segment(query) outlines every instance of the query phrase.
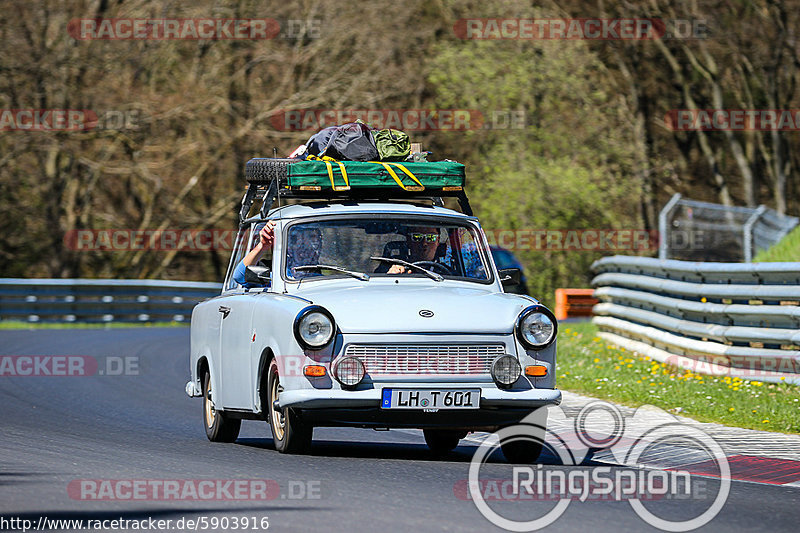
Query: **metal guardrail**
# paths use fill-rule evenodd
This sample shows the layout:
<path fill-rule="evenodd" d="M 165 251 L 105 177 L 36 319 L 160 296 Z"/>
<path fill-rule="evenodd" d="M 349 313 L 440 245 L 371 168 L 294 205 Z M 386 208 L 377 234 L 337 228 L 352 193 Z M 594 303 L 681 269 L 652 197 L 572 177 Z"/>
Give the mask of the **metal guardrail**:
<path fill-rule="evenodd" d="M 166 321 L 189 322 L 194 305 L 203 300 L 220 294 L 222 285 L 218 283 L 157 280 L 60 279 L 0 278 L 0 320 L 21 320 L 31 322 L 137 322 L 141 323 Z"/>
<path fill-rule="evenodd" d="M 727 375 L 762 381 L 786 381 L 800 385 L 800 263 L 706 263 L 623 256 L 601 258 L 593 264 L 595 295 L 600 301 L 593 309 L 593 322 L 600 328 L 602 337 L 627 349 L 638 351 L 658 360 L 706 374 Z"/>

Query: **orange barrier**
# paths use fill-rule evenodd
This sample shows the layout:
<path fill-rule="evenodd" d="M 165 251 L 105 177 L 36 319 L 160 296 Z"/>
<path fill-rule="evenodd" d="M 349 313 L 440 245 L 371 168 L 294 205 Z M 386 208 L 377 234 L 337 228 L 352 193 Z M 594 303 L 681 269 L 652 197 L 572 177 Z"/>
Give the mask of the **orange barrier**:
<path fill-rule="evenodd" d="M 592 307 L 599 302 L 593 295 L 594 289 L 572 289 L 560 288 L 555 291 L 556 306 L 555 307 L 555 315 L 558 320 L 577 317 L 588 317 L 592 315 Z"/>

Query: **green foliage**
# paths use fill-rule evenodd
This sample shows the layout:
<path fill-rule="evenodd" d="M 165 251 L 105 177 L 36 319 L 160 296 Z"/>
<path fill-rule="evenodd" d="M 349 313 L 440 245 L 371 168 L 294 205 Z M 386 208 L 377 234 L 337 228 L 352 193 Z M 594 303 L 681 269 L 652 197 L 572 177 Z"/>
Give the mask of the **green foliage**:
<path fill-rule="evenodd" d="M 671 131 L 664 121 L 666 111 L 696 106 L 731 108 L 797 109 L 799 68 L 793 51 L 799 17 L 789 17 L 781 2 L 698 3 L 685 0 L 637 5 L 564 0 L 531 3 L 520 0 L 456 0 L 361 3 L 204 0 L 165 7 L 156 0 L 117 2 L 6 0 L 6 11 L 16 16 L 0 18 L 0 109 L 92 109 L 101 117 L 107 112 L 138 112 L 132 127 L 49 133 L 7 132 L 0 135 L 0 275 L 19 277 L 116 277 L 220 280 L 230 251 L 72 250 L 66 237 L 81 229 L 236 229 L 235 205 L 242 195 L 242 167 L 250 157 L 289 153 L 313 132 L 276 127 L 271 118 L 279 110 L 475 109 L 475 129 L 408 132 L 437 158 L 456 159 L 468 164 L 468 193 L 487 230 L 637 229 L 655 227 L 658 211 L 675 191 L 695 199 L 774 207 L 796 215 L 800 152 L 794 132 L 737 132 L 732 138 L 715 132 Z M 626 40 L 465 40 L 453 32 L 459 18 L 564 18 L 585 16 L 705 21 L 710 28 L 710 39 Z M 261 40 L 117 41 L 76 41 L 65 30 L 70 20 L 88 16 L 100 18 L 173 17 L 273 18 L 318 23 L 316 34 Z M 513 251 L 527 267 L 532 292 L 551 303 L 554 287 L 587 286 L 591 261 L 615 251 L 541 250 L 519 245 Z"/>
<path fill-rule="evenodd" d="M 624 229 L 642 228 L 638 206 L 638 186 L 631 170 L 633 162 L 633 134 L 623 118 L 626 114 L 625 101 L 615 96 L 615 86 L 596 57 L 583 42 L 521 41 L 453 41 L 440 43 L 428 68 L 428 80 L 435 91 L 435 107 L 484 110 L 484 119 L 492 126 L 491 113 L 519 113 L 525 120 L 518 129 L 484 129 L 465 131 L 448 151 L 468 165 L 468 193 L 487 233 L 508 229 L 523 237 L 510 248 L 525 265 L 532 295 L 551 303 L 555 287 L 585 287 L 590 279 L 589 265 L 595 259 L 610 252 L 542 250 L 525 241 L 525 236 L 543 230 Z"/>

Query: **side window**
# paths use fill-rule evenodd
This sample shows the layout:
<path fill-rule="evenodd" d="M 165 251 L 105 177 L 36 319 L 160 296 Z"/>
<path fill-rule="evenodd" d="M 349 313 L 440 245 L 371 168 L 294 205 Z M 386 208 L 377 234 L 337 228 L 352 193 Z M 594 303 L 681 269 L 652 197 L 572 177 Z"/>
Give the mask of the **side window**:
<path fill-rule="evenodd" d="M 488 279 L 483 261 L 480 256 L 479 248 L 475 240 L 472 232 L 465 228 L 458 228 L 457 233 L 457 238 L 453 240 L 460 245 L 460 250 L 456 253 L 460 253 L 461 261 L 463 265 L 463 276 L 475 279 Z"/>
<path fill-rule="evenodd" d="M 249 244 L 247 248 L 248 253 L 260 240 L 259 234 L 265 225 L 265 223 L 259 223 L 253 224 L 251 233 L 249 237 Z M 272 268 L 273 249 L 269 248 L 262 251 L 262 255 L 255 264 Z"/>
<path fill-rule="evenodd" d="M 243 230 L 240 230 L 234 243 L 233 255 L 229 267 L 224 288 L 226 290 L 230 290 L 238 288 L 240 286 L 232 279 L 233 275 L 233 272 L 240 261 L 243 259 L 250 247 L 251 241 L 251 227 L 248 227 Z"/>

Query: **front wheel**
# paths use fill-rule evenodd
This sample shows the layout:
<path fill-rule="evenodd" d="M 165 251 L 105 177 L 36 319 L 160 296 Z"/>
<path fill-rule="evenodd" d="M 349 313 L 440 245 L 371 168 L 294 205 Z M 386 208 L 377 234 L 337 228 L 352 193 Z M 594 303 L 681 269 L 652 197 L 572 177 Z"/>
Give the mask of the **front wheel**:
<path fill-rule="evenodd" d="M 543 443 L 530 440 L 518 440 L 511 442 L 501 442 L 501 448 L 504 455 L 508 462 L 514 464 L 531 464 L 535 463 L 540 455 L 543 448 Z"/>
<path fill-rule="evenodd" d="M 465 432 L 461 431 L 446 430 L 424 429 L 423 433 L 426 443 L 431 451 L 438 454 L 450 452 L 458 446 L 460 439 L 466 436 Z"/>
<path fill-rule="evenodd" d="M 211 381 L 209 372 L 205 372 L 203 379 L 203 395 L 204 425 L 206 434 L 208 439 L 213 442 L 235 442 L 238 436 L 241 425 L 241 420 L 226 417 L 223 412 L 216 410 L 214 402 Z"/>
<path fill-rule="evenodd" d="M 268 405 L 264 407 L 270 411 L 269 421 L 275 447 L 280 453 L 299 454 L 307 452 L 311 444 L 313 432 L 313 427 L 302 422 L 292 408 L 276 408 L 276 402 L 283 389 L 280 383 L 280 378 L 277 361 L 273 359 L 270 364 L 268 378 Z"/>
<path fill-rule="evenodd" d="M 546 407 L 541 407 L 519 424 L 513 427 L 518 429 L 510 432 L 506 439 L 501 439 L 500 446 L 505 457 L 509 463 L 520 464 L 532 464 L 536 462 L 542 451 L 546 434 L 548 412 Z"/>

